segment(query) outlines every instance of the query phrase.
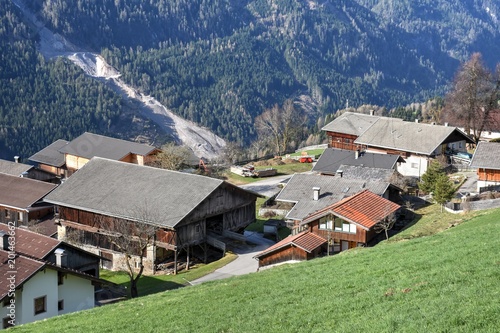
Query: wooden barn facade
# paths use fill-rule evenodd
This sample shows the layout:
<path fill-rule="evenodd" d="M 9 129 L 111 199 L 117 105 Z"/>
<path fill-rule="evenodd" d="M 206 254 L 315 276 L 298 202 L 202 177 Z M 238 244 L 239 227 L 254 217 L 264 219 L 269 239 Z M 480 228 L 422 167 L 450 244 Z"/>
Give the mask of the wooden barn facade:
<path fill-rule="evenodd" d="M 207 249 L 207 240 L 213 235 L 221 235 L 228 231 L 239 232 L 255 220 L 255 203 L 257 195 L 220 180 L 201 176 L 108 160 L 100 158 L 94 158 L 46 198 L 46 201 L 56 204 L 59 209 L 59 238 L 75 239 L 87 249 L 98 253 L 109 260 L 106 264 L 109 269 L 122 269 L 124 263 L 121 252 L 110 242 L 109 233 L 120 232 L 116 230 L 109 230 L 110 220 L 125 221 L 138 230 L 147 225 L 156 227 L 154 240 L 143 253 L 146 273 L 154 273 L 156 265 L 168 261 L 173 262 L 175 273 L 179 254 L 187 255 L 187 263 L 194 246 L 203 251 L 206 259 Z"/>

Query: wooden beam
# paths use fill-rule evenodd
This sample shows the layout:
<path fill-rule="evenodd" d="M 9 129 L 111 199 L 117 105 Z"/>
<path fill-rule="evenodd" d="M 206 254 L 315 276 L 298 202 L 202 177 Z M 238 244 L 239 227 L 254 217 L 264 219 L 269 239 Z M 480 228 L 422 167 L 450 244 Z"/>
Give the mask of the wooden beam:
<path fill-rule="evenodd" d="M 177 264 L 178 266 L 177 259 L 177 248 L 174 252 L 174 275 L 178 274 L 177 273 Z"/>
<path fill-rule="evenodd" d="M 187 256 L 186 271 L 190 270 L 189 269 L 190 255 L 190 246 L 188 246 L 187 249 Z"/>

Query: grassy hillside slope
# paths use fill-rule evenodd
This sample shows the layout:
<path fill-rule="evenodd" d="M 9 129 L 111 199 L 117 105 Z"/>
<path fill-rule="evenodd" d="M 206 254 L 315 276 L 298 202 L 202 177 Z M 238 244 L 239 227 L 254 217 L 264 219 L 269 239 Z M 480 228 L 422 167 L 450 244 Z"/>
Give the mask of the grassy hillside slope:
<path fill-rule="evenodd" d="M 95 332 L 355 332 L 495 332 L 500 325 L 500 251 L 500 224 L 498 220 L 500 210 L 494 210 L 473 218 L 455 227 L 432 236 L 394 242 L 384 242 L 373 248 L 355 249 L 339 255 L 288 266 L 283 266 L 248 275 L 162 293 L 19 327 L 13 332 L 69 332 L 85 330 Z"/>

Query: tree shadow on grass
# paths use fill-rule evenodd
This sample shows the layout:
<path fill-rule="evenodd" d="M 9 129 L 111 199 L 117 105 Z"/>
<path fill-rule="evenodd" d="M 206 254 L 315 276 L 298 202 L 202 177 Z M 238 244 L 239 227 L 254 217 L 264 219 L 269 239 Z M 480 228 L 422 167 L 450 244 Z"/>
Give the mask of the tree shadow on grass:
<path fill-rule="evenodd" d="M 140 296 L 144 296 L 164 291 L 177 289 L 186 286 L 190 284 L 187 281 L 183 284 L 177 282 L 165 280 L 165 275 L 160 275 L 158 276 L 142 276 L 139 281 L 138 286 Z"/>

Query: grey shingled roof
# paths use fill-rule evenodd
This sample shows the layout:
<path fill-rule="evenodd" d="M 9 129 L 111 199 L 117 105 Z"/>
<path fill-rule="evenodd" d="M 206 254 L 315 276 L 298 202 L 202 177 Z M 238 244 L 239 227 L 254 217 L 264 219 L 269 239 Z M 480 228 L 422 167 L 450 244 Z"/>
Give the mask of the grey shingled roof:
<path fill-rule="evenodd" d="M 359 136 L 363 133 L 377 121 L 381 117 L 377 116 L 373 116 L 365 114 L 349 112 L 344 113 L 322 128 L 323 131 L 327 131 L 336 132 Z"/>
<path fill-rule="evenodd" d="M 376 147 L 390 149 L 427 155 L 432 155 L 435 149 L 445 142 L 450 136 L 455 135 L 468 142 L 473 142 L 465 134 L 454 127 L 427 124 L 411 122 L 406 122 L 399 119 L 382 117 L 355 140 L 355 144 L 362 144 L 371 147 Z"/>
<path fill-rule="evenodd" d="M 157 148 L 148 145 L 99 135 L 87 132 L 86 132 L 81 135 L 70 142 L 59 150 L 60 152 L 90 159 L 96 156 L 115 160 L 119 160 L 130 153 L 133 153 L 139 155 L 147 155 Z"/>
<path fill-rule="evenodd" d="M 470 167 L 474 168 L 478 168 L 493 169 L 500 170 L 500 143 L 494 142 L 479 142 L 473 155 L 470 165 Z"/>
<path fill-rule="evenodd" d="M 387 169 L 358 166 L 342 165 L 338 168 L 342 171 L 342 178 L 352 179 L 376 181 L 383 181 L 390 182 L 390 178 L 397 172 L 395 169 Z"/>
<path fill-rule="evenodd" d="M 327 148 L 318 160 L 312 170 L 313 171 L 325 174 L 335 174 L 339 170 L 341 165 L 360 166 L 387 169 L 394 169 L 397 162 L 400 161 L 404 161 L 399 155 L 381 154 L 363 152 L 359 153 L 359 157 L 355 159 L 355 151 L 350 150 Z"/>
<path fill-rule="evenodd" d="M 34 162 L 56 167 L 62 167 L 65 163 L 65 159 L 64 154 L 58 151 L 68 144 L 68 141 L 59 139 L 30 157 L 29 156 L 29 160 Z"/>
<path fill-rule="evenodd" d="M 143 221 L 150 216 L 152 220 L 149 223 L 172 228 L 195 208 L 224 182 L 218 179 L 133 164 L 95 157 L 45 198 L 45 201 L 55 204 L 111 216 L 139 221 Z"/>
<path fill-rule="evenodd" d="M 0 173 L 0 205 L 21 209 L 27 209 L 40 200 L 57 186 L 54 184 L 48 183 L 27 178 L 23 178 L 19 177 Z"/>
<path fill-rule="evenodd" d="M 286 217 L 290 219 L 301 220 L 310 214 L 324 208 L 345 198 L 366 189 L 378 195 L 383 195 L 389 186 L 389 183 L 384 181 L 368 181 L 312 174 L 295 174 L 288 183 L 277 196 L 276 200 L 296 203 Z M 320 196 L 318 201 L 313 200 L 313 187 L 320 187 Z"/>
<path fill-rule="evenodd" d="M 33 166 L 21 163 L 18 163 L 10 161 L 4 160 L 0 160 L 0 173 L 2 173 L 14 176 L 20 176 L 25 172 L 26 172 L 32 168 Z"/>

